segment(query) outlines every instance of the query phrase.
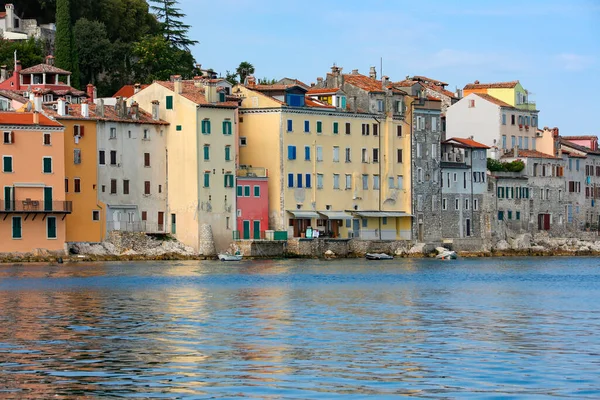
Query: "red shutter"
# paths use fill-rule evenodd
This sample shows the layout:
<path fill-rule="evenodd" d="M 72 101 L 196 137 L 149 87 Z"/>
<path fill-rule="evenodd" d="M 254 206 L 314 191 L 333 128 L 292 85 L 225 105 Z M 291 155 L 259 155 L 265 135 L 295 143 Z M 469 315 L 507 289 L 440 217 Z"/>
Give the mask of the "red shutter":
<path fill-rule="evenodd" d="M 10 143 L 13 144 L 15 143 L 15 136 L 16 136 L 14 131 L 11 131 L 10 135 L 10 139 L 11 139 Z"/>
<path fill-rule="evenodd" d="M 84 127 L 82 124 L 79 129 L 79 134 L 82 138 L 84 135 Z"/>

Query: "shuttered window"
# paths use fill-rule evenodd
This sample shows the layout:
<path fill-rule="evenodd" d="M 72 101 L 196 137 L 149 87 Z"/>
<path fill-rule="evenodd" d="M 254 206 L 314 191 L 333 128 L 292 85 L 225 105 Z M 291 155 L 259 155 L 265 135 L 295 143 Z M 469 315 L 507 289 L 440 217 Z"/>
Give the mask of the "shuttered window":
<path fill-rule="evenodd" d="M 52 173 L 52 158 L 48 157 L 44 157 L 43 160 L 43 172 L 46 173 Z"/>
<path fill-rule="evenodd" d="M 47 222 L 47 238 L 50 239 L 56 239 L 57 237 L 57 222 L 56 217 L 49 216 L 46 220 Z"/>
<path fill-rule="evenodd" d="M 151 182 L 149 181 L 145 181 L 144 184 L 144 194 L 146 195 L 150 195 L 151 193 Z"/>
<path fill-rule="evenodd" d="M 166 109 L 173 109 L 173 96 L 166 96 Z"/>
<path fill-rule="evenodd" d="M 15 239 L 21 239 L 22 237 L 22 224 L 21 226 L 22 221 L 21 217 L 12 217 L 12 238 Z"/>
<path fill-rule="evenodd" d="M 144 153 L 144 167 L 150 167 L 150 153 Z"/>
<path fill-rule="evenodd" d="M 4 156 L 3 159 L 3 172 L 13 172 L 13 169 L 12 156 Z"/>

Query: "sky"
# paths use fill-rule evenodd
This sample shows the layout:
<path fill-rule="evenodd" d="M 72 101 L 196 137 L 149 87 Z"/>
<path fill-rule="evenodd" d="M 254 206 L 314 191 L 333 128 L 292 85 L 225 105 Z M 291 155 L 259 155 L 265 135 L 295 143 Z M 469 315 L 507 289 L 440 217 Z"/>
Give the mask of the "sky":
<path fill-rule="evenodd" d="M 249 61 L 254 67 L 257 78 L 295 78 L 309 84 L 326 75 L 334 63 L 348 73 L 355 69 L 368 76 L 370 66 L 376 66 L 380 78 L 380 64 L 392 81 L 399 81 L 410 75 L 422 75 L 449 83 L 448 89 L 452 91 L 476 80 L 482 83 L 519 80 L 540 111 L 539 126 L 559 127 L 561 135 L 600 135 L 599 124 L 594 118 L 600 114 L 600 101 L 595 97 L 600 95 L 600 0 L 530 0 L 526 1 L 428 0 L 415 1 L 395 0 L 221 0 L 216 2 L 201 0 L 179 0 L 180 9 L 186 14 L 185 21 L 191 26 L 189 37 L 201 42 L 192 48 L 193 55 L 203 68 L 211 68 L 224 76 L 227 70 L 234 71 L 241 61 Z"/>

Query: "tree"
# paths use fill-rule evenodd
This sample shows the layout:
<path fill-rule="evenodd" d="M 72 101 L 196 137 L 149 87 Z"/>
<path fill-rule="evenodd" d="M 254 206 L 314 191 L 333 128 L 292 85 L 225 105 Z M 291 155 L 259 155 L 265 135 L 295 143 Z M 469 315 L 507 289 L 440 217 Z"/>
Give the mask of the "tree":
<path fill-rule="evenodd" d="M 265 77 L 266 78 L 259 79 L 258 82 L 259 84 L 270 85 L 276 84 L 279 81 L 276 79 L 269 79 Z"/>
<path fill-rule="evenodd" d="M 161 24 L 162 32 L 167 41 L 174 45 L 177 48 L 189 51 L 189 47 L 198 43 L 198 41 L 189 39 L 188 34 L 190 25 L 185 24 L 181 21 L 185 16 L 177 6 L 178 2 L 177 0 L 148 0 L 157 5 L 151 5 L 150 8 L 155 14 Z"/>
<path fill-rule="evenodd" d="M 56 16 L 55 61 L 57 67 L 70 71 L 72 68 L 72 60 L 71 33 L 70 0 L 57 0 L 56 9 Z"/>
<path fill-rule="evenodd" d="M 101 22 L 95 21 L 91 21 L 85 18 L 81 18 L 75 24 L 73 30 L 76 40 L 76 47 L 79 58 L 79 64 L 83 84 L 91 83 L 96 84 L 99 73 L 102 73 L 106 66 L 106 61 L 109 56 L 110 48 L 111 44 L 107 37 L 105 25 Z"/>
<path fill-rule="evenodd" d="M 253 65 L 246 61 L 242 61 L 239 65 L 236 71 L 240 78 L 240 83 L 244 83 L 247 76 L 252 75 L 255 71 L 255 69 Z"/>
<path fill-rule="evenodd" d="M 229 71 L 227 69 L 225 79 L 233 85 L 235 85 L 239 83 L 237 79 L 237 74 Z"/>
<path fill-rule="evenodd" d="M 44 53 L 42 43 L 30 37 L 28 40 L 18 41 L 11 41 L 0 39 L 0 65 L 7 65 L 10 70 L 14 65 L 14 52 L 17 51 L 17 55 L 22 65 L 26 68 L 44 62 Z"/>
<path fill-rule="evenodd" d="M 136 58 L 135 69 L 135 74 L 138 81 L 143 82 L 150 82 L 153 80 L 168 80 L 171 75 L 179 75 L 190 80 L 193 76 L 195 67 L 193 56 L 187 51 L 179 49 L 174 46 L 164 37 L 159 35 L 147 36 L 133 46 L 133 54 Z"/>

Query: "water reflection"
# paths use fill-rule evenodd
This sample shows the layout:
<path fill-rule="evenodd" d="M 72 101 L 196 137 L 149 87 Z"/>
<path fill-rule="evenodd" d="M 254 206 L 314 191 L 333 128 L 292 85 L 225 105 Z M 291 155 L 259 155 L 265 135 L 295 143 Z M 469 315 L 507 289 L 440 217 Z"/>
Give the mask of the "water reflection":
<path fill-rule="evenodd" d="M 430 260 L 400 260 L 392 263 L 366 264 L 358 260 L 329 262 L 307 261 L 277 261 L 228 264 L 214 262 L 138 263 L 105 263 L 52 266 L 0 266 L 0 397 L 25 398 L 122 396 L 195 398 L 199 397 L 318 398 L 334 395 L 411 395 L 423 397 L 518 396 L 599 397 L 600 391 L 597 375 L 600 341 L 596 334 L 600 325 L 597 302 L 600 271 L 594 259 L 487 260 L 441 263 Z"/>

